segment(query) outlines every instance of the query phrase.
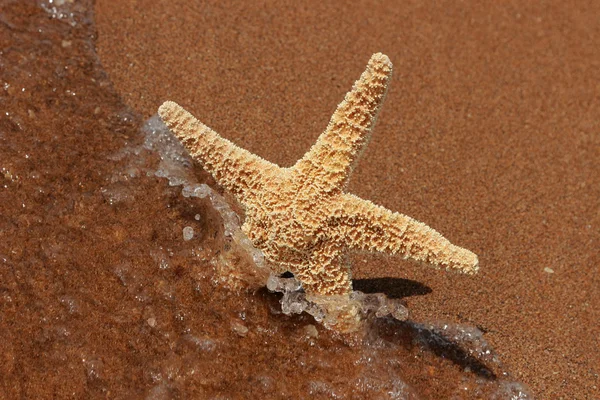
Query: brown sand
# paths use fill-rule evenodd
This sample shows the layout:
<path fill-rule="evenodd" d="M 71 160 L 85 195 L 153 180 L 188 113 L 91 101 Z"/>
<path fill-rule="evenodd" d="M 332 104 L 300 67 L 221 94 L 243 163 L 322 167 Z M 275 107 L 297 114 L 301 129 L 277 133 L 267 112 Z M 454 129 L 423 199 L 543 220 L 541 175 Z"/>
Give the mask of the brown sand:
<path fill-rule="evenodd" d="M 0 1 L 0 62 L 2 82 L 0 93 L 0 334 L 0 399 L 116 398 L 120 399 L 221 398 L 409 399 L 422 398 L 506 398 L 523 392 L 524 388 L 512 378 L 478 330 L 469 325 L 459 326 L 432 319 L 430 325 L 375 318 L 364 341 L 350 341 L 325 330 L 307 315 L 290 317 L 282 315 L 278 296 L 265 290 L 234 292 L 217 285 L 217 272 L 233 254 L 223 240 L 222 220 L 207 200 L 182 196 L 181 187 L 172 187 L 158 174 L 177 167 L 188 183 L 206 179 L 206 173 L 165 152 L 170 139 L 144 128 L 137 112 L 124 106 L 98 62 L 94 39 L 96 35 L 91 1 L 70 2 Z M 416 281 L 389 280 L 356 282 L 364 291 L 392 284 L 388 292 L 399 298 L 426 294 L 431 290 Z M 194 229 L 192 240 L 183 240 L 183 227 Z"/>
<path fill-rule="evenodd" d="M 510 381 L 524 381 L 541 398 L 598 398 L 598 335 L 599 156 L 598 11 L 585 6 L 513 6 L 457 9 L 455 5 L 409 5 L 383 10 L 381 5 L 357 3 L 350 11 L 320 3 L 313 6 L 270 4 L 240 8 L 182 2 L 97 2 L 97 34 L 91 1 L 66 2 L 62 7 L 45 0 L 0 0 L 0 383 L 0 398 L 408 398 L 509 398 L 521 389 Z M 157 153 L 142 148 L 141 118 L 154 114 L 162 99 L 178 100 L 225 136 L 275 162 L 289 165 L 310 146 L 327 122 L 332 111 L 376 50 L 389 54 L 397 70 L 372 142 L 353 178 L 351 191 L 424 221 L 480 256 L 482 272 L 473 278 L 431 270 L 394 258 L 363 254 L 354 258 L 356 277 L 390 277 L 399 279 L 356 281 L 361 290 L 381 290 L 406 299 L 416 322 L 398 323 L 385 318 L 374 323 L 371 343 L 352 346 L 323 329 L 310 316 L 282 316 L 276 296 L 265 291 L 236 294 L 214 285 L 215 257 L 222 249 L 220 220 L 206 201 L 182 197 L 180 189 L 153 175 L 158 165 Z M 479 326 L 500 360 L 479 340 L 464 339 L 469 327 Z M 195 239 L 183 241 L 182 228 L 194 227 Z M 97 62 L 96 45 L 109 78 Z M 452 321 L 468 327 L 457 330 Z"/>
<path fill-rule="evenodd" d="M 372 53 L 384 51 L 396 65 L 393 81 L 371 143 L 353 177 L 350 191 L 430 224 L 456 243 L 478 253 L 482 272 L 473 278 L 434 271 L 392 257 L 354 256 L 355 277 L 402 277 L 427 284 L 433 292 L 408 300 L 413 320 L 453 320 L 482 327 L 507 368 L 542 398 L 591 398 L 599 396 L 600 253 L 600 80 L 600 2 L 544 2 L 514 1 L 500 5 L 473 2 L 357 2 L 349 8 L 341 2 L 197 2 L 166 0 L 148 2 L 99 0 L 96 5 L 99 57 L 125 102 L 148 118 L 164 100 L 177 101 L 226 138 L 274 162 L 289 166 L 312 144 Z"/>

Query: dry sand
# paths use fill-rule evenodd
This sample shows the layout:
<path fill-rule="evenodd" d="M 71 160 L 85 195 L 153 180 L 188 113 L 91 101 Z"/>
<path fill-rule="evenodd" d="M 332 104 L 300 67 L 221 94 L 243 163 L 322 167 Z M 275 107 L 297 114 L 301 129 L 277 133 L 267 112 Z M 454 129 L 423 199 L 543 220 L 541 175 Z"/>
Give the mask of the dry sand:
<path fill-rule="evenodd" d="M 271 161 L 290 166 L 310 147 L 374 51 L 387 54 L 396 66 L 392 84 L 371 143 L 353 177 L 349 191 L 428 223 L 455 243 L 478 253 L 482 271 L 473 278 L 436 271 L 393 258 L 368 255 L 354 257 L 355 277 L 404 277 L 431 287 L 432 293 L 408 299 L 413 319 L 455 321 L 481 327 L 509 371 L 532 388 L 539 398 L 590 398 L 599 397 L 600 243 L 600 46 L 600 2 L 545 2 L 513 1 L 500 4 L 473 2 L 355 2 L 350 8 L 342 2 L 197 2 L 166 0 L 147 2 L 98 0 L 96 6 L 99 57 L 117 91 L 131 107 L 149 118 L 166 99 L 177 101 L 222 135 Z"/>

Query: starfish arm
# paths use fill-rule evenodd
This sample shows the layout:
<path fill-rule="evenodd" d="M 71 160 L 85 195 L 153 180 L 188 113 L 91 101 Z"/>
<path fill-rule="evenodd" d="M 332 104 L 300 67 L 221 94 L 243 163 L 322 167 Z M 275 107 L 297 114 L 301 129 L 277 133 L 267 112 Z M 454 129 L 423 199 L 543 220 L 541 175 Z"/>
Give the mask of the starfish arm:
<path fill-rule="evenodd" d="M 292 271 L 297 278 L 301 282 L 306 293 L 324 295 L 331 295 L 348 294 L 352 289 L 350 268 L 345 261 L 342 252 L 342 247 L 332 242 L 324 242 L 318 244 L 312 253 L 307 262 L 295 267 Z"/>
<path fill-rule="evenodd" d="M 215 179 L 219 184 L 236 196 L 241 203 L 246 205 L 264 184 L 266 176 L 274 174 L 279 170 L 278 166 L 263 159 L 237 146 L 228 140 L 223 138 L 211 129 L 200 122 L 182 107 L 168 100 L 159 107 L 159 115 L 166 124 L 177 137 L 195 160 L 202 163 L 204 167 Z"/>
<path fill-rule="evenodd" d="M 316 143 L 293 168 L 306 175 L 316 176 L 315 182 L 325 191 L 337 188 L 343 189 L 346 185 L 355 163 L 368 143 L 373 128 L 380 108 L 384 100 L 392 73 L 392 64 L 386 55 L 379 53 L 373 55 L 369 61 L 366 69 L 342 102 L 338 106 L 325 131 L 321 134 Z"/>
<path fill-rule="evenodd" d="M 425 224 L 400 213 L 394 212 L 351 194 L 342 194 L 340 208 L 334 217 L 338 223 L 339 237 L 349 249 L 368 251 L 379 251 L 394 254 L 399 253 L 408 258 L 449 269 L 456 269 L 468 274 L 472 274 L 478 271 L 478 257 L 470 251 L 452 244 L 439 233 Z"/>

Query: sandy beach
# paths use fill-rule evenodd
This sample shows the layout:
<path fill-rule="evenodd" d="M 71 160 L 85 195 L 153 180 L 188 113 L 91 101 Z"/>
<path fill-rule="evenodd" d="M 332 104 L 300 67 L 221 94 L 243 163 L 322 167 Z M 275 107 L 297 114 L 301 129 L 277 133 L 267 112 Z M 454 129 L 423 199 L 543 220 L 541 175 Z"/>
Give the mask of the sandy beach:
<path fill-rule="evenodd" d="M 513 1 L 504 4 L 358 1 L 350 8 L 339 2 L 190 2 L 185 0 L 64 2 L 0 0 L 1 111 L 0 120 L 0 333 L 0 397 L 7 398 L 317 398 L 598 398 L 600 365 L 600 47 L 600 4 Z M 352 177 L 349 192 L 418 219 L 479 256 L 480 270 L 474 277 L 445 272 L 382 254 L 354 254 L 351 258 L 356 289 L 402 297 L 411 313 L 407 324 L 384 319 L 374 324 L 376 341 L 354 348 L 305 315 L 282 316 L 277 295 L 266 291 L 235 293 L 219 288 L 216 265 L 227 251 L 220 217 L 205 199 L 182 195 L 181 188 L 161 176 L 168 146 L 159 128 L 147 122 L 166 99 L 176 101 L 224 137 L 270 161 L 289 167 L 309 149 L 375 52 L 387 53 L 395 67 L 392 82 L 370 143 Z M 201 169 L 183 161 L 185 180 L 208 184 L 227 197 Z M 441 332 L 448 326 L 477 336 L 477 351 Z M 183 228 L 192 228 L 192 239 L 182 239 Z"/>

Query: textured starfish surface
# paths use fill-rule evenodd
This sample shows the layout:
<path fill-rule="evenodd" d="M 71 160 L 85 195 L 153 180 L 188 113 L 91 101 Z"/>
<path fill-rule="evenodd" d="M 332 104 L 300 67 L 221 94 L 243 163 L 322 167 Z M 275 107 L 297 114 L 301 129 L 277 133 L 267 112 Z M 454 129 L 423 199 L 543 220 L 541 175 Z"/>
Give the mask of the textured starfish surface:
<path fill-rule="evenodd" d="M 368 143 L 380 108 L 384 100 L 392 72 L 392 64 L 387 56 L 377 53 L 372 56 L 364 72 L 336 109 L 326 129 L 307 153 L 291 168 L 281 168 L 235 145 L 204 125 L 176 103 L 167 100 L 159 109 L 159 115 L 192 155 L 226 190 L 230 191 L 245 208 L 246 216 L 242 229 L 256 247 L 260 249 L 277 272 L 291 271 L 302 284 L 305 292 L 317 295 L 344 295 L 352 291 L 350 267 L 343 256 L 346 251 L 375 251 L 396 254 L 433 265 L 457 270 L 470 274 L 478 271 L 478 258 L 474 253 L 452 244 L 438 232 L 424 224 L 400 213 L 394 212 L 344 191 L 359 156 Z"/>

